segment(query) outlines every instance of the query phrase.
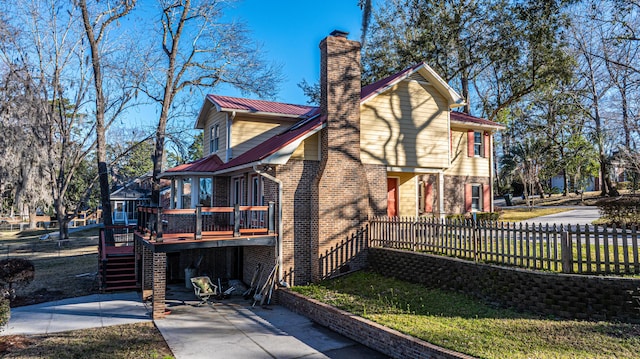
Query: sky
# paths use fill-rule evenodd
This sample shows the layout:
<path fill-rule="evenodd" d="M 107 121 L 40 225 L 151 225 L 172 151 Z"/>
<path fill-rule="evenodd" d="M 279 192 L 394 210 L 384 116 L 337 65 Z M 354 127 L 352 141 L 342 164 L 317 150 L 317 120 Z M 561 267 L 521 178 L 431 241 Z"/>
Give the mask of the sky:
<path fill-rule="evenodd" d="M 267 60 L 280 64 L 284 80 L 281 85 L 276 101 L 299 104 L 306 104 L 307 99 L 297 85 L 304 79 L 311 84 L 319 82 L 320 53 L 318 45 L 330 32 L 337 29 L 349 32 L 349 39 L 360 40 L 362 14 L 357 0 L 324 0 L 320 1 L 266 0 L 240 0 L 227 14 L 243 21 L 251 33 L 252 39 L 261 44 Z M 221 95 L 245 97 L 237 91 L 226 88 L 218 88 L 214 92 Z"/>
<path fill-rule="evenodd" d="M 307 104 L 307 98 L 297 84 L 305 80 L 311 85 L 319 81 L 320 57 L 319 42 L 335 29 L 349 32 L 349 38 L 360 41 L 362 12 L 358 5 L 358 0 L 328 0 L 316 1 L 272 0 L 236 0 L 226 9 L 225 16 L 243 23 L 250 32 L 250 38 L 261 47 L 265 62 L 279 64 L 283 80 L 280 84 L 276 97 L 268 100 L 297 104 Z M 143 128 L 149 131 L 155 130 L 159 113 L 159 106 L 153 105 L 140 105 L 134 109 L 129 110 L 122 122 L 127 124 L 127 128 Z M 259 99 L 256 95 L 246 95 L 228 85 L 222 85 L 212 89 L 206 89 L 205 92 L 221 95 Z M 172 123 L 178 131 L 194 128 L 195 114 L 175 119 Z M 199 95 L 193 97 L 190 106 L 197 112 L 205 99 Z M 143 10 L 138 16 L 147 17 L 150 10 Z"/>

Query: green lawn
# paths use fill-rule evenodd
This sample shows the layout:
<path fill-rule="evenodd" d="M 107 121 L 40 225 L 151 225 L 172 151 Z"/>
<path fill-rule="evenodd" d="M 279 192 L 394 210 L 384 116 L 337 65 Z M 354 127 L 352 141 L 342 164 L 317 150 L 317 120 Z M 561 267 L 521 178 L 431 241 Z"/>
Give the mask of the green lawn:
<path fill-rule="evenodd" d="M 554 214 L 564 212 L 571 210 L 566 208 L 543 208 L 537 207 L 535 208 L 516 208 L 512 209 L 506 208 L 502 208 L 502 212 L 500 216 L 500 221 L 507 222 L 517 222 L 525 220 L 536 217 Z"/>
<path fill-rule="evenodd" d="M 428 289 L 423 286 L 388 278 L 369 272 L 359 272 L 351 275 L 309 286 L 293 287 L 295 291 L 397 330 L 440 346 L 482 358 L 637 358 L 640 351 L 640 324 L 562 320 L 555 320 L 493 307 L 461 294 Z"/>

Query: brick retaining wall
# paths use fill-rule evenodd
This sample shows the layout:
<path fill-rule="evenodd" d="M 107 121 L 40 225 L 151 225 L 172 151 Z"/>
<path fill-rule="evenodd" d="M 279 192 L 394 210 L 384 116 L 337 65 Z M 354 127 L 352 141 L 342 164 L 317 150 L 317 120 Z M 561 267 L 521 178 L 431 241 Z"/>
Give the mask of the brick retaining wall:
<path fill-rule="evenodd" d="M 453 358 L 464 359 L 469 359 L 473 357 L 445 349 L 386 327 L 368 320 L 301 295 L 286 289 L 279 289 L 278 294 L 278 304 L 282 305 L 293 311 L 309 318 L 315 322 L 371 348 L 394 358 L 447 359 Z"/>
<path fill-rule="evenodd" d="M 400 250 L 377 248 L 369 248 L 368 260 L 371 269 L 384 275 L 422 284 L 431 287 L 461 292 L 512 308 L 565 318 L 601 320 L 618 320 L 634 322 L 640 322 L 640 304 L 631 294 L 640 290 L 640 279 L 605 277 L 551 273 L 481 264 L 463 260 Z"/>

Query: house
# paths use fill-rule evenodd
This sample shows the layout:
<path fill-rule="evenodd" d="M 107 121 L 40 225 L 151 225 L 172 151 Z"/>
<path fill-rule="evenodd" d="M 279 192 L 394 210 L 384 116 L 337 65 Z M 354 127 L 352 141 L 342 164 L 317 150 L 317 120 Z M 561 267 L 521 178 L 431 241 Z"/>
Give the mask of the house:
<path fill-rule="evenodd" d="M 153 294 L 154 315 L 162 316 L 164 282 L 192 263 L 204 263 L 201 270 L 214 277 L 231 277 L 249 281 L 258 262 L 270 268 L 277 261 L 279 265 L 278 280 L 299 285 L 357 268 L 357 254 L 349 254 L 327 266 L 330 254 L 344 250 L 344 241 L 360 229 L 368 219 L 377 216 L 443 216 L 448 213 L 492 211 L 492 134 L 503 127 L 493 122 L 451 111 L 464 105 L 464 100 L 424 62 L 365 87 L 361 87 L 360 43 L 347 39 L 346 33 L 335 31 L 321 42 L 321 105 L 317 107 L 212 95 L 206 97 L 195 126 L 204 131 L 205 158 L 167 170 L 160 176 L 171 181 L 170 208 L 149 216 L 158 232 L 166 231 L 154 239 L 154 230 L 138 234 L 135 250 L 141 255 L 143 296 Z"/>
<path fill-rule="evenodd" d="M 151 192 L 152 180 L 152 173 L 147 173 L 132 180 L 111 192 L 110 197 L 112 212 L 112 220 L 114 224 L 123 225 L 137 224 L 137 206 L 149 205 Z M 162 186 L 168 188 L 169 184 L 167 181 L 163 181 Z"/>

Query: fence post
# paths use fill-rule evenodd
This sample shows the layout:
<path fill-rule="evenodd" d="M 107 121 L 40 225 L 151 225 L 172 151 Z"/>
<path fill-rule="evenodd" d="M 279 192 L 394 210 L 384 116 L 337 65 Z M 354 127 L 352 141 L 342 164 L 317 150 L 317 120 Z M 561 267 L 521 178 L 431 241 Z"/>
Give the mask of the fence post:
<path fill-rule="evenodd" d="M 572 245 L 571 245 L 569 233 L 568 231 L 561 231 L 561 246 L 562 268 L 562 273 L 572 273 L 573 271 Z"/>
<path fill-rule="evenodd" d="M 203 205 L 199 204 L 196 206 L 195 215 L 195 240 L 199 240 L 202 239 L 202 206 Z"/>
<path fill-rule="evenodd" d="M 411 243 L 412 251 L 416 252 L 416 219 L 413 219 L 411 222 L 410 228 L 411 234 Z"/>

